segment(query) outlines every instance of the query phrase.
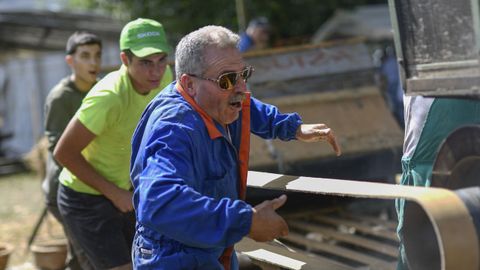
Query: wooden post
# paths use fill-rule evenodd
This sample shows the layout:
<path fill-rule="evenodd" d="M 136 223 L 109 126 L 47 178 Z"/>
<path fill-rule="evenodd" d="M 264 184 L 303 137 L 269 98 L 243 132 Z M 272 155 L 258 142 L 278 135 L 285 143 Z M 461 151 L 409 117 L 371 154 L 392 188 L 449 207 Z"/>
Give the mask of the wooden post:
<path fill-rule="evenodd" d="M 239 29 L 238 33 L 243 32 L 246 30 L 246 16 L 245 11 L 244 0 L 235 0 L 236 4 L 236 5 L 237 20 Z"/>

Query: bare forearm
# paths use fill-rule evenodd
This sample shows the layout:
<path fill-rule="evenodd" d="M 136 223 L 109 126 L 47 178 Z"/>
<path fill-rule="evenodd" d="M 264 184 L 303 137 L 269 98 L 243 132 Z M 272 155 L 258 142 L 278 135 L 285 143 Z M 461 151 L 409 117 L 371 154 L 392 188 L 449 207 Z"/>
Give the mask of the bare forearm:
<path fill-rule="evenodd" d="M 108 198 L 112 199 L 111 197 L 113 192 L 118 189 L 115 185 L 106 179 L 96 171 L 94 167 L 80 154 L 70 153 L 65 153 L 63 154 L 56 152 L 56 159 L 66 168 L 71 172 L 80 180 L 89 186 L 101 193 Z"/>
<path fill-rule="evenodd" d="M 95 169 L 84 157 L 81 153 L 85 147 L 91 143 L 95 139 L 96 135 L 91 132 L 77 119 L 73 118 L 68 125 L 63 134 L 59 139 L 54 150 L 54 156 L 57 161 L 65 167 L 83 182 L 103 194 L 108 198 L 111 199 L 111 193 L 118 189 L 115 185 L 107 180 L 99 173 Z"/>
<path fill-rule="evenodd" d="M 70 170 L 78 179 L 98 191 L 111 201 L 121 212 L 128 212 L 133 210 L 132 193 L 133 192 L 121 189 L 98 173 L 92 165 L 86 161 L 84 157 L 80 154 L 74 154 L 63 156 L 63 157 L 57 153 L 56 158 L 61 162 L 63 166 Z"/>
<path fill-rule="evenodd" d="M 125 212 L 133 210 L 132 197 L 132 192 L 122 189 L 118 187 L 103 176 L 83 157 L 82 152 L 95 138 L 97 136 L 89 130 L 77 119 L 73 117 L 60 139 L 54 151 L 54 155 L 55 159 L 74 174 L 78 179 L 101 193 L 111 201 L 117 208 L 123 212 Z"/>

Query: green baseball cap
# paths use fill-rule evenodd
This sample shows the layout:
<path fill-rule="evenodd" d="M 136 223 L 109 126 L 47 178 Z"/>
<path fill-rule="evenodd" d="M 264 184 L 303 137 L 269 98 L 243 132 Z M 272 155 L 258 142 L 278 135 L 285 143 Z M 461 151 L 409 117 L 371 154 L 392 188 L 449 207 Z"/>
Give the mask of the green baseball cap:
<path fill-rule="evenodd" d="M 139 18 L 126 24 L 121 32 L 120 39 L 120 50 L 130 49 L 134 55 L 138 57 L 144 57 L 156 53 L 170 53 L 171 49 L 167 42 L 165 32 L 163 26 L 159 22 L 149 19 Z"/>

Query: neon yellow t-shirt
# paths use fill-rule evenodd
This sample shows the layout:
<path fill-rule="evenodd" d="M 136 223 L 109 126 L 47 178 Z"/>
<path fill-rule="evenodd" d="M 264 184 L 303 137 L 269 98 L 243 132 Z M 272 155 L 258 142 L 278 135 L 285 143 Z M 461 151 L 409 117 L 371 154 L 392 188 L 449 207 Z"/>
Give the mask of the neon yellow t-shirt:
<path fill-rule="evenodd" d="M 131 138 L 142 113 L 150 101 L 165 87 L 173 81 L 173 73 L 168 65 L 159 86 L 146 95 L 141 95 L 135 91 L 128 76 L 126 67 L 122 65 L 120 69 L 110 73 L 95 85 L 83 101 L 81 106 L 75 115 L 82 124 L 97 136 L 82 152 L 86 160 L 105 178 L 119 187 L 126 190 L 130 189 L 131 183 L 129 174 L 131 151 Z M 101 194 L 80 180 L 64 167 L 59 179 L 62 184 L 78 192 L 93 194 Z"/>

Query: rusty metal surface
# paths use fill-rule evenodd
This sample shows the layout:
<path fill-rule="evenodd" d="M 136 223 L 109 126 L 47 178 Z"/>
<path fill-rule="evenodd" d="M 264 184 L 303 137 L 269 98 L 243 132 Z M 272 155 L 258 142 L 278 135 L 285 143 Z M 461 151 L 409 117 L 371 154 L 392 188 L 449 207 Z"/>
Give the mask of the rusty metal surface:
<path fill-rule="evenodd" d="M 431 246 L 427 246 L 421 239 L 416 239 L 415 249 L 407 251 L 407 255 L 416 252 L 423 256 L 411 257 L 420 260 L 412 262 L 413 269 L 422 269 L 426 265 L 433 267 L 428 269 L 452 270 L 456 269 L 475 270 L 479 269 L 479 248 L 476 231 L 470 215 L 465 205 L 455 193 L 446 189 L 434 188 L 424 188 L 408 186 L 401 186 L 377 183 L 332 179 L 283 175 L 250 171 L 247 185 L 261 188 L 312 193 L 322 195 L 385 199 L 405 198 L 409 203 L 415 207 L 411 213 L 415 219 L 421 219 L 425 221 L 421 224 L 428 231 L 432 233 L 428 239 L 433 241 Z"/>
<path fill-rule="evenodd" d="M 478 1 L 462 0 L 455 1 L 443 0 L 409 1 L 389 0 L 390 12 L 392 18 L 397 55 L 400 65 L 406 92 L 409 95 L 444 96 L 466 96 L 479 95 L 478 81 L 480 77 L 480 69 L 478 47 L 479 38 L 478 11 Z"/>
<path fill-rule="evenodd" d="M 451 189 L 456 189 L 474 186 L 478 186 L 478 176 L 480 172 L 480 125 L 467 125 L 454 130 L 445 140 L 441 145 L 436 157 L 433 167 L 432 174 L 432 186 L 437 187 L 441 187 Z"/>
<path fill-rule="evenodd" d="M 358 40 L 352 40 L 340 43 L 325 45 L 317 45 L 295 46 L 289 48 L 268 50 L 251 54 L 245 54 L 245 59 L 247 63 L 254 66 L 256 75 L 251 78 L 249 82 L 253 89 L 261 91 L 260 87 L 256 87 L 258 84 L 276 81 L 287 81 L 293 79 L 301 79 L 321 76 L 325 76 L 337 73 L 343 73 L 374 68 L 371 58 L 366 45 Z"/>
<path fill-rule="evenodd" d="M 249 80 L 248 87 L 256 97 L 261 99 L 265 98 L 282 97 L 289 95 L 295 95 L 331 91 L 375 85 L 374 75 L 375 67 L 363 39 L 351 39 L 338 42 L 333 42 L 316 45 L 304 45 L 270 49 L 249 52 L 244 55 L 245 61 L 256 68 L 254 74 Z"/>

